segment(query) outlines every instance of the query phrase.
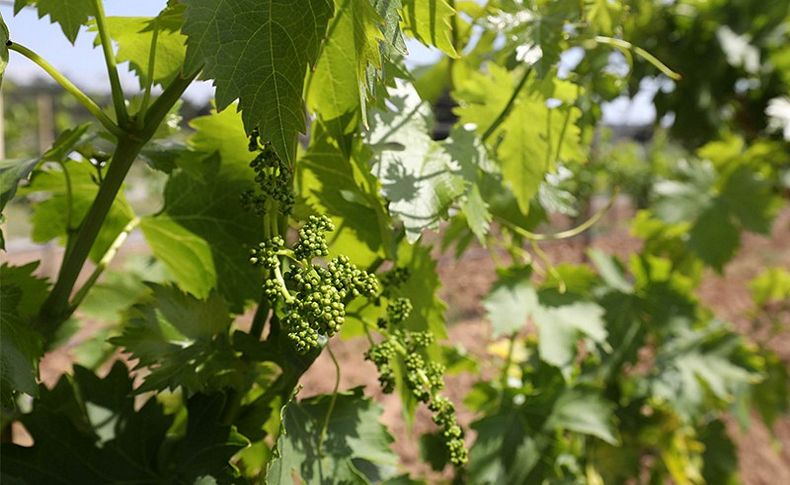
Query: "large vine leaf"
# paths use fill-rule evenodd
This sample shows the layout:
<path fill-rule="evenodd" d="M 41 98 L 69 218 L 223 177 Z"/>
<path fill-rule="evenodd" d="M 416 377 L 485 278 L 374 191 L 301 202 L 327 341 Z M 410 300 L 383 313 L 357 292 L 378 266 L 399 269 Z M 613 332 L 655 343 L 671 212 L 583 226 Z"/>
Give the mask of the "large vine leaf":
<path fill-rule="evenodd" d="M 381 182 L 384 195 L 390 201 L 389 212 L 403 220 L 409 242 L 417 241 L 424 229 L 436 228 L 452 203 L 466 191 L 463 179 L 453 174 L 451 155 L 438 143 L 431 139 L 429 129 L 430 106 L 422 101 L 413 86 L 401 82 L 397 87 L 390 90 L 390 101 L 396 110 L 391 111 L 374 111 L 371 118 L 371 129 L 367 136 L 367 142 L 377 154 L 373 161 L 372 170 Z"/>
<path fill-rule="evenodd" d="M 13 408 L 12 398 L 16 392 L 23 392 L 35 396 L 39 390 L 36 381 L 38 375 L 38 362 L 43 353 L 41 338 L 31 327 L 31 318 L 36 315 L 47 294 L 49 287 L 47 280 L 33 276 L 33 271 L 38 267 L 38 261 L 19 267 L 13 267 L 5 263 L 0 267 L 0 317 L 0 333 L 3 337 L 0 341 L 0 402 L 4 407 Z"/>
<path fill-rule="evenodd" d="M 331 22 L 327 37 L 311 78 L 306 95 L 309 109 L 314 112 L 323 120 L 333 120 L 348 113 L 365 115 L 368 92 L 367 72 L 369 65 L 377 70 L 381 68 L 381 59 L 379 43 L 386 41 L 379 27 L 382 20 L 369 0 L 335 0 L 335 16 Z M 352 130 L 357 126 L 349 124 L 348 129 Z"/>
<path fill-rule="evenodd" d="M 404 16 L 403 20 L 406 27 L 416 38 L 424 44 L 436 47 L 451 57 L 459 57 L 453 44 L 453 39 L 451 19 L 457 12 L 444 0 L 404 0 L 403 5 Z"/>
<path fill-rule="evenodd" d="M 328 0 L 185 0 L 186 8 L 183 31 L 187 36 L 187 52 L 185 70 L 191 73 L 203 65 L 203 76 L 215 80 L 217 108 L 222 111 L 238 98 L 246 130 L 257 127 L 264 140 L 271 141 L 277 153 L 284 159 L 293 162 L 298 134 L 306 128 L 302 103 L 303 85 L 307 69 L 316 62 L 320 44 L 333 11 L 332 1 Z"/>
<path fill-rule="evenodd" d="M 569 162 L 582 160 L 583 154 L 580 143 L 580 130 L 576 124 L 582 112 L 572 105 L 575 89 L 572 84 L 564 81 L 544 80 L 540 81 L 528 81 L 514 101 L 507 117 L 491 134 L 488 142 L 493 145 L 505 184 L 512 190 L 523 213 L 527 213 L 532 199 L 537 193 L 546 173 L 554 168 L 558 161 Z M 465 72 L 457 92 L 461 105 L 457 110 L 462 123 L 472 123 L 481 134 L 491 126 L 504 110 L 515 86 L 511 74 L 503 68 L 490 64 L 488 75 L 477 72 Z"/>
<path fill-rule="evenodd" d="M 230 315 L 224 301 L 217 293 L 212 293 L 206 300 L 199 300 L 172 287 L 150 284 L 151 292 L 129 310 L 122 334 L 109 340 L 115 345 L 123 348 L 138 360 L 135 369 L 146 368 L 150 370 L 138 392 L 153 390 L 174 389 L 181 386 L 189 393 L 221 388 L 234 383 L 234 371 L 240 364 L 229 342 Z"/>
<path fill-rule="evenodd" d="M 39 18 L 49 15 L 51 23 L 58 23 L 67 38 L 73 45 L 81 27 L 87 24 L 89 18 L 95 15 L 93 0 L 15 0 L 14 7 L 14 13 L 18 14 L 24 7 L 36 5 Z"/>
<path fill-rule="evenodd" d="M 351 392 L 339 394 L 335 396 L 325 395 L 286 404 L 282 411 L 282 426 L 274 457 L 267 471 L 266 482 L 272 485 L 291 485 L 296 474 L 304 483 L 319 484 L 359 484 L 378 483 L 395 475 L 398 457 L 389 449 L 393 439 L 379 422 L 382 408 L 363 396 L 362 388 L 355 388 Z M 327 431 L 322 432 L 325 422 Z"/>
<path fill-rule="evenodd" d="M 221 423 L 224 396 L 220 395 L 196 396 L 187 402 L 186 431 L 177 436 L 168 435 L 175 417 L 164 413 L 162 406 L 155 398 L 150 398 L 136 411 L 133 383 L 123 362 L 116 362 L 106 377 L 100 378 L 84 367 L 74 366 L 74 377 L 64 376 L 51 391 L 42 385 L 39 398 L 34 403 L 32 411 L 22 416 L 21 421 L 34 439 L 33 447 L 24 447 L 8 443 L 2 444 L 3 479 L 20 483 L 195 483 L 199 477 L 211 477 L 214 482 L 228 483 L 236 473 L 228 463 L 229 457 L 249 443 L 229 426 Z"/>
<path fill-rule="evenodd" d="M 346 155 L 336 141 L 331 138 L 319 122 L 313 125 L 312 140 L 308 149 L 297 165 L 296 190 L 312 210 L 332 217 L 337 229 L 331 236 L 332 249 L 350 256 L 357 265 L 369 265 L 376 257 L 390 255 L 392 251 L 393 238 L 390 218 L 384 201 L 380 195 L 380 185 L 367 166 L 369 154 L 362 143 L 354 142 L 351 153 Z"/>
<path fill-rule="evenodd" d="M 258 270 L 249 264 L 249 248 L 263 238 L 261 220 L 243 209 L 239 198 L 244 191 L 253 187 L 254 174 L 248 165 L 251 158 L 240 118 L 237 113 L 227 110 L 221 113 L 198 118 L 191 123 L 197 131 L 189 140 L 190 149 L 177 162 L 178 168 L 172 172 L 165 189 L 165 207 L 159 214 L 142 218 L 141 228 L 155 256 L 163 262 L 181 288 L 199 298 L 206 298 L 214 288 L 223 296 L 234 312 L 242 312 L 246 301 L 259 297 L 260 276 Z"/>

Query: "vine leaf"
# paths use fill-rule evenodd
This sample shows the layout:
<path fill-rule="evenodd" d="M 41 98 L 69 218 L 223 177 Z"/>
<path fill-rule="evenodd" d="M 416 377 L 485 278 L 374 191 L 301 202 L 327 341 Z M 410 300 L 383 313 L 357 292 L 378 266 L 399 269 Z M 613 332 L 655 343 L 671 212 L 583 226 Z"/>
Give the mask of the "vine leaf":
<path fill-rule="evenodd" d="M 292 484 L 295 473 L 304 483 L 326 484 L 347 483 L 360 484 L 377 483 L 392 477 L 399 458 L 389 449 L 393 439 L 379 421 L 382 412 L 382 408 L 364 396 L 361 388 L 355 388 L 351 392 L 338 394 L 328 421 L 325 438 L 321 439 L 323 425 L 328 415 L 332 396 L 325 395 L 286 404 L 282 410 L 282 426 L 274 457 L 267 471 L 266 482 L 273 485 Z"/>
<path fill-rule="evenodd" d="M 492 337 L 496 339 L 504 335 L 508 335 L 523 329 L 529 317 L 539 305 L 537 293 L 530 282 L 532 271 L 529 266 L 516 266 L 498 271 L 498 278 L 486 297 L 483 304 L 487 312 L 487 316 L 493 327 Z"/>
<path fill-rule="evenodd" d="M 381 182 L 384 195 L 390 201 L 389 208 L 390 213 L 399 217 L 404 223 L 407 240 L 413 243 L 419 238 L 423 230 L 437 227 L 450 205 L 466 191 L 463 179 L 453 174 L 451 157 L 441 144 L 432 140 L 429 133 L 430 106 L 422 101 L 413 86 L 400 82 L 397 87 L 390 91 L 390 101 L 396 109 L 392 111 L 374 111 L 371 120 L 371 129 L 367 136 L 367 144 L 378 151 L 372 165 L 372 171 Z"/>
<path fill-rule="evenodd" d="M 534 313 L 534 320 L 539 332 L 539 354 L 544 361 L 561 368 L 566 368 L 572 363 L 576 353 L 576 345 L 580 336 L 587 337 L 599 344 L 605 343 L 607 334 L 603 318 L 604 311 L 599 305 L 589 302 L 577 302 L 557 307 L 541 307 Z"/>
<path fill-rule="evenodd" d="M 744 358 L 749 352 L 740 337 L 730 332 L 722 322 L 711 321 L 703 328 L 698 329 L 672 328 L 673 333 L 659 349 L 656 358 L 658 365 L 651 383 L 653 395 L 671 402 L 679 415 L 688 421 L 706 406 L 710 405 L 709 398 L 714 398 L 724 405 L 733 402 L 741 394 L 747 391 L 749 382 L 754 382 L 759 379 L 759 375 Z"/>
<path fill-rule="evenodd" d="M 244 191 L 253 187 L 254 174 L 248 165 L 251 158 L 239 115 L 231 110 L 195 119 L 191 124 L 196 131 L 189 141 L 189 149 L 176 162 L 178 168 L 173 170 L 165 188 L 165 207 L 159 214 L 142 218 L 141 228 L 156 257 L 161 259 L 181 289 L 199 298 L 206 298 L 214 288 L 223 296 L 233 312 L 242 312 L 245 302 L 259 296 L 259 271 L 249 264 L 249 248 L 263 238 L 260 220 L 241 206 L 240 197 Z"/>
<path fill-rule="evenodd" d="M 495 337 L 515 332 L 523 328 L 530 317 L 537 327 L 539 335 L 538 344 L 539 355 L 542 360 L 561 369 L 568 370 L 576 353 L 577 343 L 580 337 L 586 337 L 599 344 L 605 344 L 607 333 L 603 319 L 604 311 L 597 303 L 579 301 L 558 306 L 551 306 L 539 296 L 530 282 L 531 271 L 528 267 L 522 266 L 500 271 L 497 280 L 484 301 L 488 317 L 492 323 Z"/>
<path fill-rule="evenodd" d="M 75 42 L 81 27 L 87 24 L 89 17 L 94 16 L 94 8 L 92 0 L 16 0 L 14 4 L 14 15 L 18 14 L 24 7 L 36 5 L 39 18 L 49 15 L 51 23 L 58 23 L 67 39 L 73 44 Z"/>
<path fill-rule="evenodd" d="M 510 411 L 490 414 L 472 425 L 477 434 L 477 438 L 470 452 L 470 463 L 469 468 L 470 478 L 473 483 L 487 484 L 506 483 L 528 483 L 528 475 L 537 464 L 540 458 L 540 451 L 536 442 L 527 431 L 527 424 L 518 412 Z"/>
<path fill-rule="evenodd" d="M 379 27 L 382 20 L 369 0 L 336 0 L 335 15 L 331 23 L 327 38 L 318 60 L 310 82 L 310 91 L 306 93 L 308 108 L 324 120 L 333 120 L 349 113 L 365 115 L 369 84 L 367 79 L 368 67 L 372 67 L 374 72 L 380 69 L 382 63 L 379 44 L 386 41 Z M 356 126 L 350 122 L 346 128 L 352 129 Z"/>
<path fill-rule="evenodd" d="M 33 171 L 30 184 L 19 189 L 20 194 L 42 193 L 50 195 L 34 205 L 31 220 L 33 226 L 31 236 L 33 241 L 42 243 L 58 238 L 62 241 L 83 220 L 94 200 L 99 189 L 96 167 L 86 160 L 75 160 L 70 157 L 75 150 L 83 146 L 87 146 L 92 135 L 88 133 L 89 124 L 84 124 L 72 129 L 68 129 L 59 135 L 52 147 L 35 162 L 58 161 L 56 166 L 44 165 L 41 169 Z M 113 242 L 135 215 L 122 192 L 115 199 L 88 256 L 96 263 L 102 258 Z"/>
<path fill-rule="evenodd" d="M 179 32 L 183 10 L 183 5 L 173 4 L 162 11 L 159 16 L 153 18 L 145 17 L 107 17 L 107 26 L 110 36 L 118 45 L 116 56 L 117 62 L 129 62 L 131 68 L 138 76 L 141 87 L 146 86 L 151 75 L 155 84 L 165 85 L 180 73 L 186 53 L 185 36 Z M 157 39 L 153 73 L 149 73 L 149 58 L 154 31 L 157 31 Z M 97 35 L 93 45 L 100 45 L 100 40 Z M 94 25 L 90 30 L 96 30 Z"/>
<path fill-rule="evenodd" d="M 572 106 L 575 89 L 570 82 L 547 80 L 529 82 L 515 100 L 507 117 L 490 135 L 490 142 L 495 148 L 495 156 L 498 161 L 505 184 L 511 189 L 522 212 L 526 214 L 529 210 L 530 201 L 537 193 L 546 173 L 554 168 L 557 161 L 582 161 L 583 153 L 580 143 L 580 131 L 576 123 L 581 115 L 580 109 Z M 468 72 L 463 76 L 457 93 L 463 105 L 457 110 L 462 123 L 471 123 L 481 132 L 491 127 L 507 105 L 511 94 L 505 86 L 515 89 L 511 74 L 503 68 L 491 65 L 488 75 L 477 72 Z"/>
<path fill-rule="evenodd" d="M 8 63 L 9 57 L 8 43 L 10 38 L 8 29 L 1 14 L 0 16 L 0 86 L 2 86 L 3 77 Z"/>
<path fill-rule="evenodd" d="M 165 413 L 161 404 L 154 398 L 148 399 L 139 410 L 135 410 L 135 396 L 132 391 L 133 382 L 123 362 L 116 362 L 106 377 L 100 378 L 84 367 L 74 366 L 74 376 L 63 376 L 51 391 L 42 385 L 39 398 L 34 403 L 32 411 L 22 416 L 21 421 L 34 439 L 34 446 L 24 447 L 8 443 L 2 443 L 3 480 L 22 479 L 35 483 L 194 483 L 201 477 L 212 477 L 212 483 L 228 483 L 237 473 L 227 462 L 234 453 L 249 443 L 220 420 L 224 399 L 222 395 L 195 396 L 186 403 L 186 431 L 172 437 L 168 433 L 175 418 Z"/>
<path fill-rule="evenodd" d="M 223 111 L 237 98 L 247 132 L 257 127 L 263 139 L 270 141 L 281 158 L 293 163 L 296 148 L 297 134 L 306 128 L 302 104 L 303 85 L 307 68 L 316 62 L 320 44 L 333 11 L 332 1 L 328 0 L 265 0 L 254 2 L 243 0 L 185 0 L 186 8 L 183 31 L 187 36 L 186 72 L 193 72 L 203 65 L 203 77 L 215 80 L 217 108 Z"/>
<path fill-rule="evenodd" d="M 380 195 L 380 185 L 367 166 L 369 153 L 362 143 L 355 142 L 349 155 L 345 155 L 337 142 L 328 135 L 322 123 L 315 123 L 312 128 L 312 140 L 308 149 L 297 165 L 296 189 L 304 198 L 307 205 L 316 212 L 325 214 L 333 218 L 337 230 L 332 236 L 332 250 L 349 255 L 357 265 L 369 265 L 376 257 L 390 255 L 393 242 L 392 223 L 386 208 L 385 202 Z"/>
<path fill-rule="evenodd" d="M 458 54 L 453 46 L 451 17 L 457 14 L 455 10 L 444 0 L 404 0 L 403 10 L 404 14 L 404 23 L 413 36 L 424 44 L 436 47 L 449 56 L 455 58 Z"/>
<path fill-rule="evenodd" d="M 32 240 L 41 243 L 57 238 L 64 240 L 70 230 L 67 226 L 69 220 L 63 215 L 69 213 L 69 199 L 62 167 L 35 172 L 31 184 L 25 188 L 24 193 L 45 192 L 50 194 L 49 198 L 35 204 L 31 221 L 33 225 Z M 71 217 L 72 229 L 85 217 L 99 189 L 95 179 L 95 169 L 87 162 L 68 161 L 65 165 L 71 184 Z M 89 254 L 92 261 L 97 262 L 102 258 L 118 235 L 135 215 L 124 195 L 120 193 L 114 201 Z"/>
<path fill-rule="evenodd" d="M 546 428 L 559 428 L 579 433 L 595 436 L 612 445 L 617 445 L 618 441 L 612 431 L 613 404 L 607 401 L 596 391 L 580 388 L 572 388 L 564 391 L 554 404 L 551 414 L 545 424 Z"/>
<path fill-rule="evenodd" d="M 225 302 L 217 293 L 212 293 L 206 300 L 199 300 L 174 288 L 150 283 L 150 293 L 128 310 L 122 334 L 109 340 L 112 344 L 123 348 L 139 361 L 134 369 L 149 368 L 151 372 L 146 376 L 143 385 L 136 391 L 140 393 L 152 390 L 173 389 L 182 386 L 186 392 L 192 393 L 221 388 L 232 383 L 233 369 L 240 365 L 231 347 L 228 336 L 231 320 Z"/>
<path fill-rule="evenodd" d="M 0 268 L 0 302 L 0 333 L 3 337 L 0 341 L 0 402 L 4 407 L 13 408 L 12 398 L 15 392 L 23 392 L 36 397 L 38 391 L 36 380 L 38 373 L 38 362 L 43 353 L 43 348 L 40 336 L 30 328 L 30 320 L 37 313 L 47 294 L 49 285 L 45 279 L 35 277 L 33 273 L 38 266 L 38 261 L 14 268 L 5 263 Z"/>

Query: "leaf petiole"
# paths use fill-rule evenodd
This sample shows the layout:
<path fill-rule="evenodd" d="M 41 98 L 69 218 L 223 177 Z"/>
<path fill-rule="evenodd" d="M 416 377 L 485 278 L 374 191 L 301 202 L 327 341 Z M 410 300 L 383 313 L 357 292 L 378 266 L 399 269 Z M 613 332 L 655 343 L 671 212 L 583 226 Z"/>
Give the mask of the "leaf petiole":
<path fill-rule="evenodd" d="M 123 131 L 117 126 L 113 120 L 108 117 L 96 103 L 53 66 L 32 50 L 17 43 L 11 43 L 8 48 L 22 55 L 36 64 L 40 67 L 55 81 L 69 93 L 79 102 L 112 134 L 117 137 L 123 136 Z"/>

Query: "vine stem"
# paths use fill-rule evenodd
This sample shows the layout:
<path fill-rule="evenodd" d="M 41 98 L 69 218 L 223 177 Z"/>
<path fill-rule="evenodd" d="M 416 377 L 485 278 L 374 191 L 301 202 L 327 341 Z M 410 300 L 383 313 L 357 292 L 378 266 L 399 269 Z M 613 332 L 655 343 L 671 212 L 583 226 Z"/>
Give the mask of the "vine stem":
<path fill-rule="evenodd" d="M 51 335 L 70 314 L 68 301 L 74 286 L 109 211 L 133 162 L 146 142 L 152 137 L 158 126 L 198 73 L 197 71 L 188 76 L 176 78 L 154 102 L 146 113 L 144 127 L 141 131 L 129 132 L 122 131 L 123 135 L 120 137 L 105 177 L 92 204 L 80 225 L 71 251 L 65 255 L 59 271 L 57 280 L 41 308 L 34 325 L 46 335 Z"/>
<path fill-rule="evenodd" d="M 584 232 L 597 223 L 612 207 L 619 193 L 619 187 L 615 187 L 611 196 L 606 205 L 587 220 L 575 227 L 564 231 L 544 234 L 531 232 L 503 218 L 497 218 L 499 222 L 518 234 L 529 240 L 534 241 L 559 240 L 574 237 Z"/>
<path fill-rule="evenodd" d="M 139 217 L 134 217 L 123 229 L 113 242 L 96 266 L 87 280 L 74 296 L 70 305 L 69 312 L 73 313 L 82 302 L 92 287 L 117 254 L 120 248 L 124 243 L 132 231 L 139 225 L 140 221 Z"/>
<path fill-rule="evenodd" d="M 18 43 L 11 43 L 8 48 L 22 55 L 39 66 L 55 81 L 77 100 L 81 104 L 113 135 L 120 138 L 124 133 L 102 110 L 96 103 L 53 66 L 32 50 Z"/>
<path fill-rule="evenodd" d="M 595 36 L 594 41 L 599 44 L 608 45 L 617 48 L 622 52 L 628 54 L 632 52 L 646 60 L 669 78 L 677 81 L 683 77 L 679 74 L 671 69 L 653 55 L 644 49 L 624 40 L 605 36 Z"/>
<path fill-rule="evenodd" d="M 128 114 L 126 110 L 124 95 L 120 82 L 111 40 L 107 29 L 102 0 L 93 0 L 95 13 L 95 17 L 97 28 L 101 43 L 111 87 L 113 103 L 119 126 L 124 126 L 128 120 Z"/>
<path fill-rule="evenodd" d="M 324 421 L 319 438 L 318 449 L 319 456 L 323 456 L 323 444 L 325 439 L 332 413 L 333 413 L 337 398 L 337 394 L 339 389 L 341 371 L 339 363 L 329 344 L 327 344 L 326 349 L 335 367 L 335 382 L 328 409 Z"/>
<path fill-rule="evenodd" d="M 497 117 L 481 136 L 481 140 L 485 142 L 491 137 L 496 130 L 506 119 L 513 107 L 518 96 L 525 85 L 532 71 L 532 68 L 527 68 L 514 89 L 506 105 Z"/>

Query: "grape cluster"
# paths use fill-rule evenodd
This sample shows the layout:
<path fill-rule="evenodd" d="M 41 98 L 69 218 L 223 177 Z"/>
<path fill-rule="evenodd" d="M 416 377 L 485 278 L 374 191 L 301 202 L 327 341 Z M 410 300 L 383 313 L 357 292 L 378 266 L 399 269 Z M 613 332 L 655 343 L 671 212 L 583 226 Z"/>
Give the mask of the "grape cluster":
<path fill-rule="evenodd" d="M 308 220 L 299 230 L 299 237 L 298 241 L 294 247 L 294 253 L 297 259 L 302 260 L 308 260 L 318 257 L 323 257 L 328 255 L 328 248 L 325 234 L 335 230 L 334 224 L 328 217 L 311 215 Z"/>
<path fill-rule="evenodd" d="M 376 277 L 358 268 L 345 256 L 338 256 L 327 263 L 325 267 L 313 262 L 314 258 L 328 255 L 325 233 L 335 228 L 326 216 L 311 216 L 299 232 L 299 239 L 291 249 L 286 248 L 283 238 L 275 237 L 262 243 L 251 251 L 251 263 L 262 266 L 268 270 L 268 276 L 264 284 L 265 293 L 274 308 L 277 304 L 284 314 L 282 321 L 288 337 L 300 353 L 308 352 L 319 347 L 324 339 L 336 334 L 344 323 L 346 303 L 358 296 L 375 297 L 380 289 Z M 281 266 L 281 257 L 289 258 L 291 263 L 285 272 Z"/>
<path fill-rule="evenodd" d="M 393 325 L 398 325 L 407 319 L 413 309 L 411 301 L 406 298 L 397 298 L 397 299 L 390 301 L 387 307 L 386 312 L 388 321 Z"/>
<path fill-rule="evenodd" d="M 462 428 L 458 425 L 453 404 L 439 393 L 444 387 L 443 375 L 445 371 L 444 365 L 433 362 L 426 362 L 422 352 L 434 342 L 434 335 L 429 332 L 415 332 L 395 329 L 390 331 L 383 341 L 370 347 L 365 357 L 376 365 L 383 392 L 390 393 L 395 389 L 396 382 L 394 369 L 399 355 L 405 369 L 404 383 L 418 401 L 425 403 L 432 412 L 434 421 L 441 429 L 441 435 L 447 447 L 452 463 L 460 467 L 467 462 L 467 451 L 464 444 Z M 403 303 L 398 302 L 395 307 L 403 307 Z"/>
<path fill-rule="evenodd" d="M 410 278 L 411 274 L 409 268 L 403 267 L 396 267 L 381 275 L 380 279 L 384 289 L 382 295 L 388 297 L 392 294 L 392 292 L 401 286 Z"/>
<path fill-rule="evenodd" d="M 258 132 L 254 130 L 250 137 L 249 150 L 261 152 L 250 162 L 250 166 L 256 173 L 255 181 L 258 189 L 251 189 L 241 193 L 241 203 L 244 208 L 260 216 L 265 215 L 270 207 L 276 206 L 280 214 L 287 215 L 291 213 L 295 200 L 292 188 L 292 168 L 276 154 L 270 143 L 260 144 Z"/>

